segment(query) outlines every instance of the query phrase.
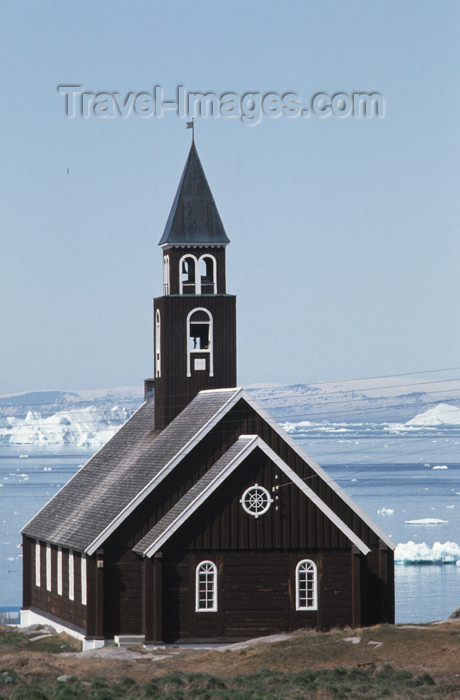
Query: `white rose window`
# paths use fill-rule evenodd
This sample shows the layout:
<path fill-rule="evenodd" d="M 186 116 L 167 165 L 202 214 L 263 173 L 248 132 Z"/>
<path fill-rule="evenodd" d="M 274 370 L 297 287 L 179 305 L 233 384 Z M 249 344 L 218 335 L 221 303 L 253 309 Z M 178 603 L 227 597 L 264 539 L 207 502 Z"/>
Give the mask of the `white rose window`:
<path fill-rule="evenodd" d="M 255 485 L 248 488 L 243 494 L 240 501 L 244 510 L 249 514 L 257 518 L 268 511 L 273 500 L 265 487 L 260 486 L 256 483 Z"/>

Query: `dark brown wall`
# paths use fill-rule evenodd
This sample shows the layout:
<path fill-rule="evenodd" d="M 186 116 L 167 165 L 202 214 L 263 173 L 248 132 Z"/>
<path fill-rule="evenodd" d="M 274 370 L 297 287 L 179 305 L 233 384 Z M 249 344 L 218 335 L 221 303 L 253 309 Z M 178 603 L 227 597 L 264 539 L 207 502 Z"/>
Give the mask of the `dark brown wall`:
<path fill-rule="evenodd" d="M 24 607 L 37 609 L 48 613 L 72 625 L 81 630 L 86 630 L 87 624 L 87 606 L 81 604 L 81 559 L 78 553 L 74 551 L 74 601 L 69 599 L 69 589 L 68 566 L 69 550 L 62 548 L 63 584 L 62 596 L 57 594 L 57 549 L 56 545 L 51 546 L 52 565 L 51 592 L 46 589 L 46 543 L 41 541 L 41 576 L 40 587 L 35 586 L 35 541 L 24 536 L 23 543 L 23 555 L 25 562 L 25 566 L 30 573 L 29 584 L 24 590 L 25 594 L 23 603 Z M 91 568 L 91 559 L 87 557 L 87 570 Z"/>
<path fill-rule="evenodd" d="M 122 543 L 113 538 L 104 549 L 104 637 L 111 637 L 116 634 L 140 634 L 143 626 L 142 607 L 142 559 L 129 550 L 123 549 Z"/>
<path fill-rule="evenodd" d="M 346 626 L 352 623 L 351 562 L 350 553 L 337 551 L 323 552 L 299 550 L 290 552 L 275 550 L 263 553 L 258 551 L 236 552 L 205 551 L 191 553 L 169 552 L 163 554 L 163 589 L 164 593 L 163 630 L 164 641 L 169 642 L 190 639 L 239 639 L 294 630 L 304 627 L 325 629 L 335 626 Z M 316 562 L 318 569 L 318 611 L 295 611 L 295 567 L 300 560 L 307 557 Z M 218 567 L 218 612 L 195 612 L 195 568 L 201 561 L 210 559 Z"/>
<path fill-rule="evenodd" d="M 327 517 L 277 468 L 261 450 L 255 449 L 208 499 L 205 505 L 199 509 L 188 519 L 187 524 L 168 542 L 168 548 L 183 550 L 237 549 L 244 550 L 283 549 L 350 548 L 350 542 Z M 243 492 L 256 483 L 266 488 L 274 500 L 268 511 L 256 519 L 244 510 L 240 502 Z"/>
<path fill-rule="evenodd" d="M 161 316 L 161 378 L 155 378 L 155 424 L 157 428 L 163 428 L 183 409 L 200 390 L 232 387 L 236 385 L 236 297 L 224 295 L 208 296 L 171 296 L 161 297 L 154 300 L 154 319 L 158 308 Z M 213 316 L 213 347 L 214 377 L 209 376 L 209 371 L 191 371 L 191 376 L 187 378 L 187 314 L 198 306 L 207 309 Z M 204 353 L 193 356 L 207 358 L 208 354 Z"/>

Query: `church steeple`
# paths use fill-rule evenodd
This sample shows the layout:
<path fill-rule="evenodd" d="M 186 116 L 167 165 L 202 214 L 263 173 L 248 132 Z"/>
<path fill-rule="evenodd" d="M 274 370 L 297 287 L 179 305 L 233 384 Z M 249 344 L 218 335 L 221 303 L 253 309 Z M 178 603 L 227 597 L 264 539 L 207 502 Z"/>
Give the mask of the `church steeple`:
<path fill-rule="evenodd" d="M 194 141 L 193 140 L 189 153 L 163 235 L 159 243 L 160 247 L 183 246 L 225 246 L 230 242 L 226 234 L 212 194 L 201 164 Z"/>
<path fill-rule="evenodd" d="M 154 300 L 155 402 L 155 426 L 162 429 L 185 407 L 200 390 L 232 387 L 236 385 L 236 297 L 226 293 L 225 248 L 229 242 L 197 152 L 193 141 L 160 244 L 163 250 L 163 296 Z"/>

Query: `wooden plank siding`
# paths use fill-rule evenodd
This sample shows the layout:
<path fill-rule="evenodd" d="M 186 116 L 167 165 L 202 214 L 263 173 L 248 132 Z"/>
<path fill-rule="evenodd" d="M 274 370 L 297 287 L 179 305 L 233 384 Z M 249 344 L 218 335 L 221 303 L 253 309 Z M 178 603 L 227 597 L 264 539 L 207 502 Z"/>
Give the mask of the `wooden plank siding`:
<path fill-rule="evenodd" d="M 236 297 L 228 295 L 189 295 L 159 297 L 154 300 L 154 319 L 158 308 L 161 319 L 161 377 L 155 378 L 155 424 L 157 428 L 164 428 L 191 400 L 200 390 L 232 387 L 236 386 Z M 205 371 L 192 371 L 191 376 L 187 378 L 187 316 L 189 312 L 198 307 L 207 309 L 213 317 L 213 356 L 214 376 L 210 377 L 208 359 Z M 207 352 L 196 357 L 208 357 Z"/>
<path fill-rule="evenodd" d="M 164 592 L 163 615 L 163 634 L 165 642 L 176 642 L 182 640 L 235 640 L 304 628 L 316 628 L 327 629 L 333 626 L 346 626 L 352 624 L 351 559 L 348 552 L 332 551 L 327 553 L 298 551 L 290 552 L 275 550 L 268 552 L 253 551 L 241 552 L 222 552 L 209 550 L 200 552 L 169 552 L 163 554 L 163 588 Z M 298 562 L 305 557 L 311 558 L 318 565 L 318 611 L 295 611 L 295 569 Z M 203 560 L 212 560 L 218 566 L 218 612 L 195 612 L 195 567 Z"/>
<path fill-rule="evenodd" d="M 23 600 L 23 607 L 35 609 L 50 614 L 54 617 L 67 623 L 81 631 L 86 631 L 87 623 L 87 606 L 81 603 L 81 554 L 74 552 L 74 601 L 69 599 L 69 578 L 68 571 L 69 551 L 62 548 L 62 596 L 57 593 L 57 549 L 56 545 L 51 545 L 51 592 L 46 589 L 46 551 L 47 547 L 45 542 L 40 542 L 40 586 L 36 587 L 35 566 L 35 540 L 24 536 L 23 553 L 26 568 L 30 571 L 30 585 Z"/>

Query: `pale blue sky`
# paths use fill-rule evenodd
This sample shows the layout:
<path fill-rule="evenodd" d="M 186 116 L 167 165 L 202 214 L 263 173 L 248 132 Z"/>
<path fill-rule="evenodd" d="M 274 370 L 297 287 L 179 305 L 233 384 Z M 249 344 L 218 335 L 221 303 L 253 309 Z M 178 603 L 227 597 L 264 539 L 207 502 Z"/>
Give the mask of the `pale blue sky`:
<path fill-rule="evenodd" d="M 1 254 L 0 273 L 2 308 L 0 393 L 44 389 L 77 389 L 140 384 L 152 371 L 152 298 L 162 291 L 160 239 L 190 145 L 190 133 L 178 116 L 68 119 L 57 85 L 76 84 L 91 92 L 149 92 L 158 84 L 172 98 L 179 83 L 189 91 L 297 93 L 305 105 L 315 93 L 381 92 L 386 102 L 383 119 L 266 117 L 253 127 L 233 118 L 196 119 L 196 145 L 228 235 L 228 291 L 238 295 L 239 382 L 299 383 L 410 372 L 458 366 L 460 294 L 458 216 L 459 156 L 458 152 L 460 5 L 449 1 L 221 2 L 179 1 L 23 2 L 2 0 L 0 4 Z"/>

